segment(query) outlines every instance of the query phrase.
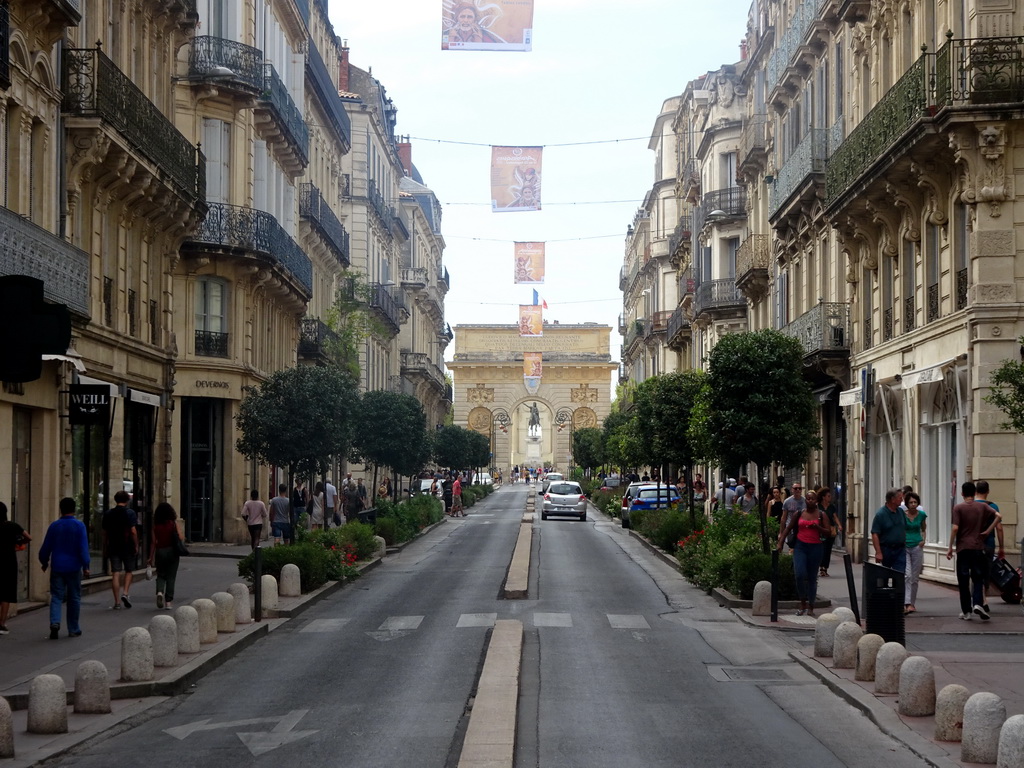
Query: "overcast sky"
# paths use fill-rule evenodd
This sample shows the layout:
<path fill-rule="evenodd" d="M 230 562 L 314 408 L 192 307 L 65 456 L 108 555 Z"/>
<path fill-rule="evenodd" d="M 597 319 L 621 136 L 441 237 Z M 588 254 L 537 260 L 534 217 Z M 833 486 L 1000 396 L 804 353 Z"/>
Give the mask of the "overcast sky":
<path fill-rule="evenodd" d="M 387 3 L 328 0 L 335 32 L 349 44 L 352 65 L 371 71 L 383 83 L 398 110 L 397 133 L 412 137 L 414 163 L 443 206 L 444 262 L 451 276 L 445 316 L 451 325 L 475 323 L 517 323 L 519 303 L 531 303 L 533 287 L 513 284 L 513 241 L 546 241 L 546 283 L 535 287 L 549 305 L 544 319 L 566 323 L 596 322 L 612 326 L 612 357 L 619 360 L 617 321 L 622 306 L 617 277 L 623 260 L 626 229 L 654 180 L 654 156 L 647 144 L 663 100 L 679 94 L 694 77 L 739 59 L 750 0 L 535 0 L 533 52 L 441 51 L 441 0 L 393 0 Z M 542 212 L 490 212 L 489 145 L 545 145 L 542 175 Z M 630 139 L 640 140 L 558 147 L 553 144 Z"/>

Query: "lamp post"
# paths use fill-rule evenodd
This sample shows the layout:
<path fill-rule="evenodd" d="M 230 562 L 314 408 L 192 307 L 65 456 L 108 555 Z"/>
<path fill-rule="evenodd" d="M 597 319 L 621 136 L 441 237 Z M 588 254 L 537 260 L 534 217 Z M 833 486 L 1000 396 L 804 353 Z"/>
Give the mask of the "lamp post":
<path fill-rule="evenodd" d="M 495 426 L 502 432 L 507 434 L 511 424 L 511 420 L 506 410 L 499 407 L 492 412 L 491 429 L 491 453 L 492 463 L 495 463 L 496 450 L 497 446 L 496 441 Z"/>
<path fill-rule="evenodd" d="M 572 408 L 564 407 L 557 410 L 554 422 L 559 433 L 568 425 L 570 434 L 570 446 L 569 455 L 573 458 L 574 420 L 574 412 Z M 572 477 L 572 461 L 570 457 L 569 468 L 569 476 Z"/>

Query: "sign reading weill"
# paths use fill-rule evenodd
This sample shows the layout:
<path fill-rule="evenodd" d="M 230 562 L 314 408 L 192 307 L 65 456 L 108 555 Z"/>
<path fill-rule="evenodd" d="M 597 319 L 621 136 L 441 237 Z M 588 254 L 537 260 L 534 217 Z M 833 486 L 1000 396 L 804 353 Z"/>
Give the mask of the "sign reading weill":
<path fill-rule="evenodd" d="M 109 420 L 110 404 L 110 385 L 82 384 L 71 384 L 69 392 L 69 421 L 71 425 L 84 425 L 105 424 Z"/>

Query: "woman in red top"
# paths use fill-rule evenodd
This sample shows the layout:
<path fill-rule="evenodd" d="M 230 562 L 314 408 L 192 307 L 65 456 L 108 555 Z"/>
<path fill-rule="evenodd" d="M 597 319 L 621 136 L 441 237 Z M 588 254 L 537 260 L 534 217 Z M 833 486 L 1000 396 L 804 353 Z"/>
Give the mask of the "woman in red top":
<path fill-rule="evenodd" d="M 798 615 L 814 616 L 818 572 L 823 552 L 822 536 L 827 536 L 831 533 L 827 523 L 818 507 L 816 494 L 812 491 L 808 491 L 805 497 L 806 507 L 799 515 L 794 515 L 781 532 L 778 542 L 778 548 L 780 552 L 788 534 L 795 526 L 797 531 L 797 539 L 793 554 L 793 564 L 797 590 L 801 605 Z"/>
<path fill-rule="evenodd" d="M 148 565 L 153 566 L 155 561 L 157 575 L 156 584 L 156 593 L 157 609 L 171 609 L 175 590 L 175 581 L 180 559 L 175 542 L 175 538 L 183 538 L 176 512 L 169 503 L 164 502 L 156 505 L 151 532 L 151 543 Z"/>

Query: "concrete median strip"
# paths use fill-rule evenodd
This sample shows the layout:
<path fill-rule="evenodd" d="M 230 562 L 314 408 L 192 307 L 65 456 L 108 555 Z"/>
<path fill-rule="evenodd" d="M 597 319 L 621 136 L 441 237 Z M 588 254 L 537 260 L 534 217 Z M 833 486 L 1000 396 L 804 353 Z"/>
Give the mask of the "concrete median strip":
<path fill-rule="evenodd" d="M 500 620 L 495 622 L 488 647 L 458 765 L 459 768 L 513 768 L 520 667 L 523 642 L 523 623 L 516 620 Z"/>
<path fill-rule="evenodd" d="M 528 595 L 528 583 L 533 527 L 532 521 L 521 523 L 520 530 L 516 545 L 508 571 L 503 592 L 504 599 L 525 599 Z"/>

